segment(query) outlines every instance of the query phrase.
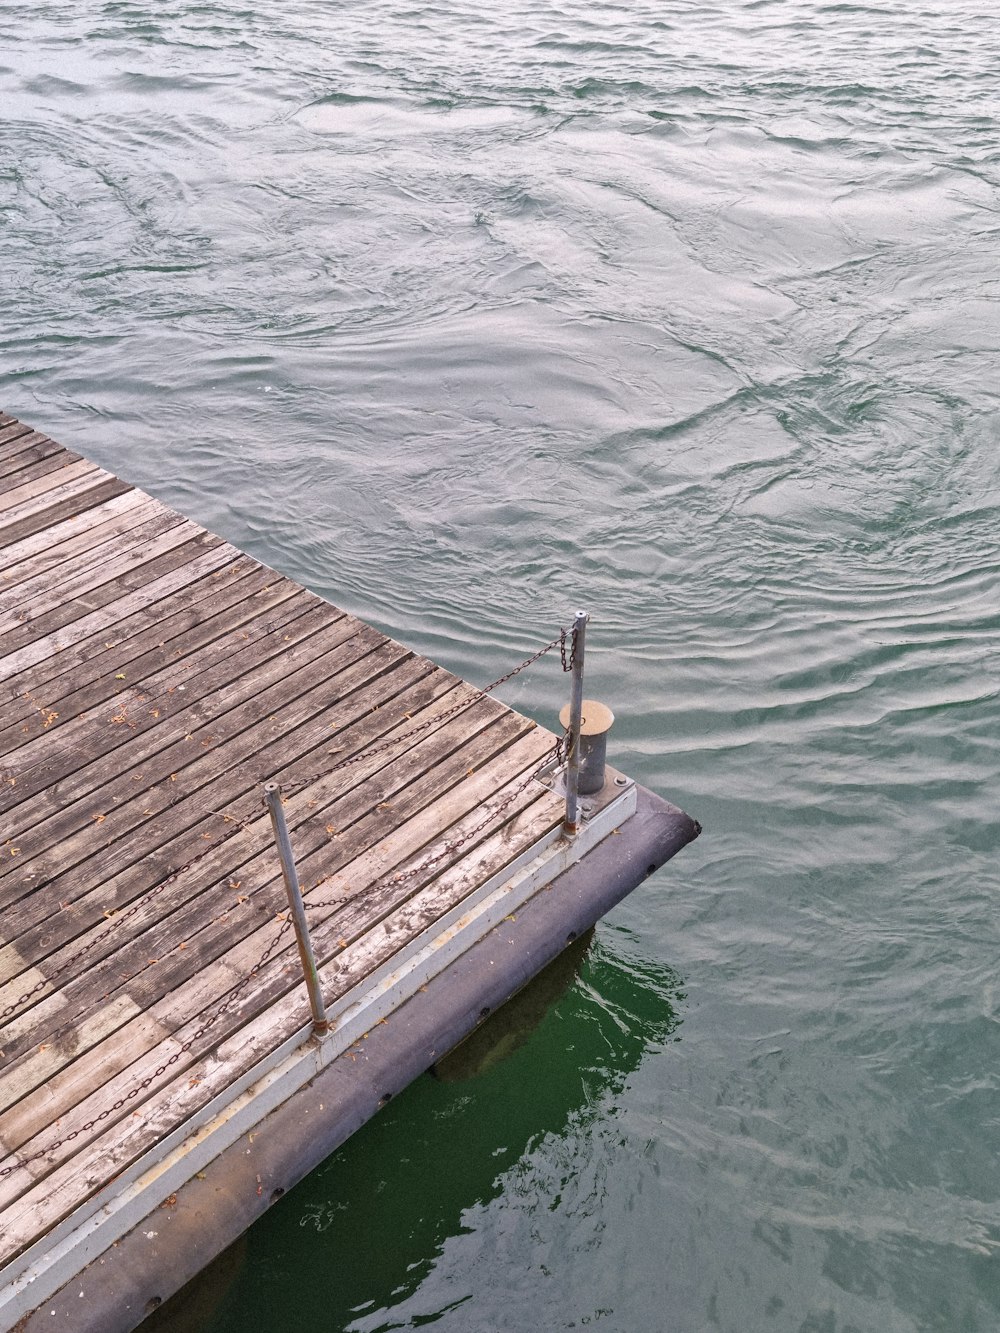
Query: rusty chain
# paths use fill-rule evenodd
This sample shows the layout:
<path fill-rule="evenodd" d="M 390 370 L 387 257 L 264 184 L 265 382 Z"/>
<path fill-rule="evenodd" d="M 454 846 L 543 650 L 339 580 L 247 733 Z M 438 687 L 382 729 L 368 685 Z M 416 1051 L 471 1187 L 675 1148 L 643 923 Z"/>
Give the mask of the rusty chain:
<path fill-rule="evenodd" d="M 174 942 L 153 958 L 148 958 L 131 972 L 120 974 L 117 980 L 101 998 L 106 1002 L 151 968 L 161 963 L 172 954 L 185 948 L 193 936 L 189 934 Z M 47 1030 L 46 1037 L 51 1042 L 55 1042 L 72 1029 L 92 1008 L 92 1002 L 88 1002 L 60 1021 L 58 1027 Z M 234 907 L 230 906 L 199 927 L 197 933 L 226 920 Z M 192 862 L 176 871 L 149 893 L 157 892 L 194 863 Z M 86 951 L 80 951 L 65 963 L 64 969 L 81 956 Z M 243 901 L 249 901 L 249 895 L 237 899 L 237 905 Z M 105 938 L 111 931 L 103 931 L 101 938 Z"/>
<path fill-rule="evenodd" d="M 87 1133 L 124 1108 L 178 1062 L 214 1025 L 229 1010 L 252 980 L 268 962 L 291 924 L 290 919 L 279 913 L 278 917 L 282 923 L 275 937 L 246 975 L 233 985 L 225 994 L 222 1002 L 190 1037 L 185 1040 L 172 1055 L 141 1081 L 134 1085 L 111 1105 L 59 1139 L 33 1154 L 0 1168 L 0 1181 L 19 1169 L 49 1156 L 81 1135 Z"/>
<path fill-rule="evenodd" d="M 184 1057 L 232 1007 L 252 981 L 269 962 L 292 922 L 280 912 L 281 927 L 250 971 L 224 993 L 222 1001 L 209 1016 L 164 1062 L 101 1112 L 36 1153 L 0 1168 L 0 1181 L 21 1168 L 49 1156 L 94 1129 L 131 1103 Z M 325 776 L 393 748 L 465 711 L 558 647 L 562 671 L 567 672 L 573 668 L 576 650 L 576 632 L 561 628 L 558 635 L 519 664 L 465 700 L 429 720 L 333 764 L 325 773 L 287 786 L 284 791 L 293 794 Z M 396 885 L 410 881 L 456 855 L 506 812 L 549 762 L 559 762 L 565 751 L 565 737 L 561 737 L 538 765 L 500 801 L 488 807 L 482 819 L 459 836 L 443 842 L 435 852 L 407 870 L 379 880 Z M 172 871 L 121 913 L 114 913 L 109 925 L 81 948 L 65 958 L 58 968 L 0 1011 L 0 1025 L 81 960 L 194 864 L 190 861 Z M 306 905 L 313 909 L 342 906 L 342 902 L 311 902 Z M 128 981 L 152 964 L 145 963 Z"/>
<path fill-rule="evenodd" d="M 440 844 L 439 849 L 407 870 L 393 875 L 383 876 L 368 887 L 366 892 L 371 893 L 385 884 L 397 885 L 419 877 L 439 863 L 453 857 L 474 840 L 513 804 L 516 799 L 536 780 L 544 768 L 552 762 L 558 763 L 564 751 L 565 738 L 561 737 L 539 763 L 527 776 L 493 807 L 487 807 L 487 812 L 481 821 L 460 835 Z M 307 909 L 335 908 L 344 906 L 343 901 L 303 901 Z M 320 888 L 324 881 L 319 881 L 313 888 Z"/>
<path fill-rule="evenodd" d="M 387 752 L 434 728 L 479 703 L 492 692 L 528 668 L 558 646 L 563 672 L 572 670 L 575 654 L 576 629 L 569 631 L 562 627 L 557 636 L 516 666 L 489 684 L 477 690 L 472 695 L 424 722 L 364 748 L 332 764 L 322 772 L 290 783 L 282 783 L 282 796 L 293 796 L 318 781 L 346 768 Z"/>
<path fill-rule="evenodd" d="M 189 862 L 171 873 L 140 896 L 126 909 L 119 913 L 113 911 L 109 926 L 82 947 L 69 956 L 47 976 L 41 979 L 28 991 L 0 1011 L 0 1025 L 17 1012 L 24 1004 L 51 984 L 113 933 L 124 922 L 133 916 L 152 899 L 189 868 L 193 862 Z"/>
<path fill-rule="evenodd" d="M 388 750 L 442 723 L 479 702 L 483 698 L 531 666 L 558 646 L 562 671 L 571 671 L 575 657 L 576 632 L 561 627 L 557 636 L 503 675 L 453 707 L 418 725 L 335 763 L 323 773 L 283 786 L 283 795 L 293 795 L 326 776 Z M 109 926 L 81 948 L 68 955 L 56 969 L 0 1011 L 0 1026 L 16 1014 L 25 1005 L 73 967 L 192 865 L 191 861 L 173 871 L 120 913 L 113 912 Z"/>

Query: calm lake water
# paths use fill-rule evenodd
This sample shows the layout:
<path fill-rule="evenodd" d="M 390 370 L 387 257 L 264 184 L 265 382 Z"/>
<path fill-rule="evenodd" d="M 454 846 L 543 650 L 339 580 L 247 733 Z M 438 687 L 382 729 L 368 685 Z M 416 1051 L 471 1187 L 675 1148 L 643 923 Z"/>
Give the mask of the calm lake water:
<path fill-rule="evenodd" d="M 578 979 L 510 1058 L 468 1078 L 418 1082 L 258 1224 L 189 1325 L 216 1333 L 255 1329 L 366 1333 L 433 1326 L 446 1333 L 597 1328 L 610 1333 L 994 1333 L 1000 1325 L 1000 1027 L 997 798 L 1000 523 L 1000 84 L 997 16 L 969 0 L 857 4 L 810 0 L 448 3 L 89 0 L 33 5 L 4 0 L 0 13 L 0 402 L 15 413 L 476 682 L 492 680 L 585 604 L 593 614 L 590 692 L 615 707 L 614 761 L 700 818 L 704 836 L 603 922 Z M 539 667 L 507 688 L 507 701 L 551 725 L 564 693 L 560 672 Z"/>

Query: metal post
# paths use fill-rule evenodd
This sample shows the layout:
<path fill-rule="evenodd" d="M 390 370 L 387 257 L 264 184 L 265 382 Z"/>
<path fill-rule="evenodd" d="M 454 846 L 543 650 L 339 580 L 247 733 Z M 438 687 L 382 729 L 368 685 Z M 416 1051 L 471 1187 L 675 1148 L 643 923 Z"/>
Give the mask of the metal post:
<path fill-rule="evenodd" d="M 567 832 L 576 833 L 579 827 L 580 730 L 582 717 L 584 656 L 586 627 L 589 617 L 585 611 L 578 611 L 574 619 L 572 634 L 572 662 L 570 712 L 568 732 L 568 758 L 566 776 L 566 807 L 564 827 Z"/>
<path fill-rule="evenodd" d="M 280 785 L 272 782 L 264 785 L 264 798 L 271 820 L 283 874 L 288 901 L 292 916 L 300 958 L 306 982 L 313 1019 L 314 1031 L 318 1034 L 326 1033 L 329 1027 L 319 981 L 317 967 L 311 944 L 289 833 L 282 806 Z"/>

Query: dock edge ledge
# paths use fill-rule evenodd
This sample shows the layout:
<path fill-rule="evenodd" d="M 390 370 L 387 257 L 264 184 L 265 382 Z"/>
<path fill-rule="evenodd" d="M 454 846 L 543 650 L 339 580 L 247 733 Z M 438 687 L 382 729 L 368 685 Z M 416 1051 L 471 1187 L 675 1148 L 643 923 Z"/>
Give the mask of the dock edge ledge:
<path fill-rule="evenodd" d="M 476 945 L 544 890 L 561 883 L 609 843 L 629 867 L 628 884 L 574 933 L 586 928 L 699 832 L 697 824 L 674 807 L 631 783 L 617 797 L 585 822 L 577 836 L 567 839 L 554 829 L 434 924 L 330 1009 L 336 1029 L 320 1041 L 313 1040 L 308 1022 L 212 1102 L 51 1231 L 0 1271 L 0 1330 L 29 1328 L 28 1316 L 103 1254 L 118 1253 L 118 1243 L 183 1185 L 196 1183 L 196 1175 L 321 1076 L 349 1046 L 368 1036 L 369 1030 L 469 955 Z M 635 845 L 637 793 L 684 823 L 683 834 L 662 857 L 653 846 Z M 195 1248 L 197 1259 L 192 1271 L 156 1293 L 164 1299 L 208 1262 L 205 1245 L 217 1253 L 244 1231 L 253 1218 L 216 1245 L 216 1227 Z M 120 1325 L 109 1312 L 93 1323 L 80 1323 L 85 1316 L 76 1292 L 68 1328 L 131 1329 L 145 1316 L 145 1308 Z M 527 971 L 493 1005 L 502 1003 L 550 960 L 531 952 Z M 424 1065 L 406 1079 L 407 1084 L 476 1025 L 479 1017 L 447 1044 L 437 1044 Z M 352 1129 L 334 1142 L 295 1178 L 301 1178 L 350 1135 Z M 565 931 L 552 957 L 567 943 Z M 59 1327 L 47 1313 L 45 1328 Z M 627 836 L 611 839 L 609 835 L 618 829 Z"/>

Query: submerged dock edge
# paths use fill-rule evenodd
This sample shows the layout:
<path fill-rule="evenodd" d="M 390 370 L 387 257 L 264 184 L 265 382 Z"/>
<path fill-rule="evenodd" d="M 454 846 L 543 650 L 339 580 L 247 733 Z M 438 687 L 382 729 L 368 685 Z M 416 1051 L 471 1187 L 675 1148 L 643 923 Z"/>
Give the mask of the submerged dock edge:
<path fill-rule="evenodd" d="M 608 837 L 517 912 L 464 953 L 353 1048 L 354 1059 L 339 1058 L 210 1163 L 119 1240 L 14 1326 L 16 1333 L 71 1329 L 75 1333 L 129 1333 L 248 1229 L 266 1209 L 326 1159 L 385 1104 L 456 1045 L 578 937 L 700 833 L 700 826 L 680 809 L 640 786 L 637 808 L 616 837 Z"/>

